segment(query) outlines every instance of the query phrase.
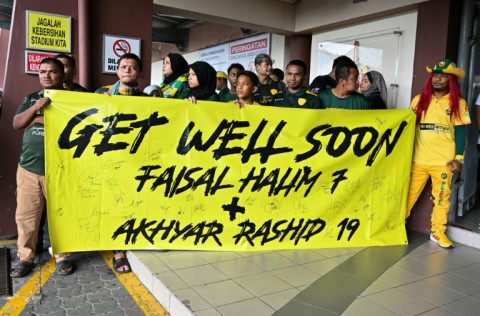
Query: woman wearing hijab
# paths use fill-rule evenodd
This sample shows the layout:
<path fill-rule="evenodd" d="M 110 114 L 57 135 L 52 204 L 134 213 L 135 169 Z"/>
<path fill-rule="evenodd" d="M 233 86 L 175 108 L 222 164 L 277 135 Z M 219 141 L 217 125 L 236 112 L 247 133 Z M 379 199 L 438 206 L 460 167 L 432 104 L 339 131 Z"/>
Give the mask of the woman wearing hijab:
<path fill-rule="evenodd" d="M 215 90 L 216 88 L 216 71 L 211 65 L 206 62 L 202 61 L 198 61 L 190 65 L 188 76 L 189 93 L 187 98 L 193 103 L 196 103 L 196 100 L 220 101 L 219 97 Z"/>
<path fill-rule="evenodd" d="M 368 72 L 364 75 L 360 84 L 360 90 L 367 99 L 370 104 L 371 109 L 387 109 L 387 88 L 382 74 L 373 70 Z"/>
<path fill-rule="evenodd" d="M 161 89 L 165 98 L 170 98 L 183 99 L 187 97 L 188 92 L 188 88 L 187 79 L 189 67 L 187 62 L 181 54 L 173 53 L 169 53 L 165 59 L 164 63 L 162 68 L 164 77 L 164 82 L 159 85 Z"/>

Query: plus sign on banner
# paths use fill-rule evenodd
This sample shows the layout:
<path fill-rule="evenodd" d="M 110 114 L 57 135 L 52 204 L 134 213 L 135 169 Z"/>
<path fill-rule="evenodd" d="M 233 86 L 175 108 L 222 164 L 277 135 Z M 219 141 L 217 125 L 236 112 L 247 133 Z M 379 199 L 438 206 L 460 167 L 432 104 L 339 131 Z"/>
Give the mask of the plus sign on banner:
<path fill-rule="evenodd" d="M 121 56 L 127 53 L 133 53 L 141 58 L 140 50 L 141 44 L 141 39 L 137 38 L 132 38 L 123 36 L 119 36 L 109 35 L 104 34 L 103 47 L 103 73 L 116 73 L 118 61 Z"/>

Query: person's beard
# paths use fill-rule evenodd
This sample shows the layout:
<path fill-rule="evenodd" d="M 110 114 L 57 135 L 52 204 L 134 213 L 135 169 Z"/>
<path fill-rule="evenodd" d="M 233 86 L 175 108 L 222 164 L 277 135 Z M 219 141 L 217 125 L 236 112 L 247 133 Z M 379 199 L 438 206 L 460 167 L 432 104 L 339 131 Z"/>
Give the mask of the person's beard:
<path fill-rule="evenodd" d="M 444 87 L 439 88 L 433 87 L 433 91 L 438 92 L 448 92 L 448 88 L 444 88 Z"/>

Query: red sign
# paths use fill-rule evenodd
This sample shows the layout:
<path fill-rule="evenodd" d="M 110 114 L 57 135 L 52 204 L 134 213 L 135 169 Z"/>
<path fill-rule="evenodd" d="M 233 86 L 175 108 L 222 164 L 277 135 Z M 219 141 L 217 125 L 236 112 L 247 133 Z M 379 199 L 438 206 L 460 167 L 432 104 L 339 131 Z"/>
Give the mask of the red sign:
<path fill-rule="evenodd" d="M 129 43 L 125 40 L 121 39 L 116 41 L 115 40 L 113 47 L 114 54 L 119 57 L 123 56 L 123 55 L 131 52 L 131 48 Z"/>
<path fill-rule="evenodd" d="M 54 53 L 32 51 L 25 50 L 25 73 L 36 74 L 40 73 L 39 72 L 40 62 L 45 58 L 53 58 L 58 54 Z"/>
<path fill-rule="evenodd" d="M 233 46 L 230 47 L 230 54 L 232 55 L 246 52 L 260 49 L 264 49 L 267 48 L 267 39 L 265 38 L 263 39 L 257 40 Z"/>

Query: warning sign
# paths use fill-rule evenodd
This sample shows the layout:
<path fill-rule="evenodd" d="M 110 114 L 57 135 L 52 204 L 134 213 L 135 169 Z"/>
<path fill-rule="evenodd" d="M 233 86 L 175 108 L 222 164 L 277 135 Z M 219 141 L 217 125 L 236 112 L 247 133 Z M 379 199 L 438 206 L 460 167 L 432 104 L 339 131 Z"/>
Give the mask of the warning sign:
<path fill-rule="evenodd" d="M 41 52 L 25 50 L 25 73 L 34 74 L 38 74 L 41 61 L 45 58 L 53 58 L 57 55 L 55 53 Z"/>
<path fill-rule="evenodd" d="M 131 48 L 129 43 L 125 40 L 121 39 L 122 40 L 118 40 L 114 43 L 114 47 L 113 47 L 115 55 L 117 55 L 117 57 L 121 57 L 123 55 L 131 52 Z"/>
<path fill-rule="evenodd" d="M 120 36 L 108 35 L 104 34 L 103 61 L 103 73 L 116 73 L 119 58 L 123 55 L 127 53 L 133 53 L 141 58 L 140 51 L 141 43 L 141 39 L 137 38 L 133 38 Z"/>
<path fill-rule="evenodd" d="M 254 62 L 255 57 L 259 54 L 264 53 L 269 54 L 270 50 L 270 34 L 261 34 L 261 35 L 249 38 L 244 39 L 230 43 L 229 58 L 229 63 L 239 63 L 243 65 L 246 70 L 250 70 L 256 73 Z"/>
<path fill-rule="evenodd" d="M 52 51 L 61 52 L 71 52 L 71 17 L 67 16 L 31 11 L 26 11 L 27 16 L 26 18 L 27 24 L 26 33 L 26 47 L 31 49 Z"/>

